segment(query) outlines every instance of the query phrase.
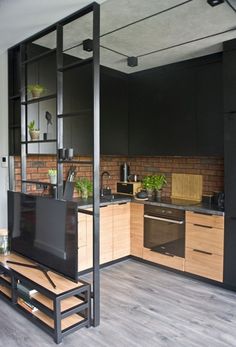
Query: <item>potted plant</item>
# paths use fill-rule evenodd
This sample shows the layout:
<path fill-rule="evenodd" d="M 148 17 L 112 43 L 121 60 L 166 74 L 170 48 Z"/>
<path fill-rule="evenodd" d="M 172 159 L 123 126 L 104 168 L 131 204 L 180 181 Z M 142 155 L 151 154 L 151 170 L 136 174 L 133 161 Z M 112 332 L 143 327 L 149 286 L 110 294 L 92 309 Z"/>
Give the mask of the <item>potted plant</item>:
<path fill-rule="evenodd" d="M 153 184 L 153 176 L 151 175 L 147 175 L 149 176 L 145 176 L 142 181 L 142 186 L 147 192 L 148 197 L 151 198 L 153 194 L 154 189 Z"/>
<path fill-rule="evenodd" d="M 50 181 L 51 184 L 56 184 L 57 182 L 57 170 L 55 169 L 49 169 L 48 172 L 48 174 Z"/>
<path fill-rule="evenodd" d="M 33 121 L 35 120 L 31 121 L 28 125 L 29 132 L 31 140 L 39 140 L 40 130 L 35 128 L 35 121 Z"/>
<path fill-rule="evenodd" d="M 156 195 L 157 199 L 161 198 L 161 193 L 162 189 L 167 183 L 166 176 L 163 174 L 159 174 L 161 175 L 153 175 L 153 188 L 155 189 L 156 193 Z"/>
<path fill-rule="evenodd" d="M 75 183 L 75 187 L 80 196 L 84 199 L 86 199 L 90 196 L 91 196 L 93 188 L 92 182 L 87 178 L 78 178 Z"/>
<path fill-rule="evenodd" d="M 31 84 L 33 85 L 28 85 L 27 90 L 30 94 L 31 92 L 32 98 L 39 98 L 41 95 L 45 90 L 44 86 L 43 86 L 39 84 Z"/>

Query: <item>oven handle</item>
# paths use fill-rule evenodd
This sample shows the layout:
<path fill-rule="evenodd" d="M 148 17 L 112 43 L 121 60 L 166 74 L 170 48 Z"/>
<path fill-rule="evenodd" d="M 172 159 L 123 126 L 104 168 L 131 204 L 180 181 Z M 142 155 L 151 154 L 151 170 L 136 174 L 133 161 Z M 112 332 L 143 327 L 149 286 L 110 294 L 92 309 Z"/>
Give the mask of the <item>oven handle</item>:
<path fill-rule="evenodd" d="M 158 217 L 147 215 L 145 213 L 144 218 L 146 218 L 154 220 L 158 220 L 160 221 L 172 223 L 182 225 L 180 224 L 184 224 L 184 221 L 183 220 L 179 221 L 171 219 L 164 218 Z"/>

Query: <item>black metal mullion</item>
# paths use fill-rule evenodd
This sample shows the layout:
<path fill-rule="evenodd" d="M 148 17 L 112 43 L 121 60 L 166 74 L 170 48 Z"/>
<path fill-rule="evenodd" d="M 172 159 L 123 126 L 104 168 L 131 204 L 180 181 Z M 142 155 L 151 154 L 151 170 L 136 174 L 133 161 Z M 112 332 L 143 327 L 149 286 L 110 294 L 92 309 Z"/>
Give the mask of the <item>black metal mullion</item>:
<path fill-rule="evenodd" d="M 21 139 L 22 141 L 23 137 L 26 142 L 26 144 L 21 144 L 21 191 L 26 194 L 26 184 L 22 182 L 27 179 L 27 175 L 26 169 L 27 165 L 27 157 L 26 159 L 28 149 L 27 142 L 28 138 L 27 127 L 27 106 L 24 106 L 21 104 Z M 27 78 L 27 70 L 25 66 L 21 64 L 20 74 L 21 74 L 20 78 L 21 82 L 20 84 L 21 92 L 20 90 L 21 96 L 21 103 L 22 103 L 26 102 L 27 100 L 26 88 Z M 25 60 L 26 52 L 26 48 L 24 44 L 20 44 L 20 63 L 22 62 L 21 61 Z"/>
<path fill-rule="evenodd" d="M 100 50 L 99 46 L 100 42 L 100 7 L 96 2 L 93 5 L 93 214 L 94 212 L 93 219 L 93 296 L 93 325 L 97 327 L 100 323 L 100 269 L 99 265 L 100 261 L 100 216 L 100 182 L 99 178 L 100 174 Z"/>
<path fill-rule="evenodd" d="M 62 25 L 58 24 L 57 27 L 57 115 L 59 114 L 63 114 L 63 72 L 59 70 L 63 67 L 63 29 Z M 63 196 L 63 162 L 59 162 L 58 151 L 61 148 L 63 148 L 63 118 L 61 118 L 57 117 L 57 173 L 57 198 L 62 200 Z"/>

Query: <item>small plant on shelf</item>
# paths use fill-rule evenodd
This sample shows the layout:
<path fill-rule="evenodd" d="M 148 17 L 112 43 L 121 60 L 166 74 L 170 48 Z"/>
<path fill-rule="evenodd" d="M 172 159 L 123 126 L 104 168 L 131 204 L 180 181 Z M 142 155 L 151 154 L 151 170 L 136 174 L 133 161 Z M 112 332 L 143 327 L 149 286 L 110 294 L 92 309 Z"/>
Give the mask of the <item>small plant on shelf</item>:
<path fill-rule="evenodd" d="M 93 186 L 91 181 L 87 178 L 78 178 L 75 183 L 75 187 L 79 195 L 80 196 L 84 199 L 86 199 L 90 196 L 91 196 L 93 190 Z"/>
<path fill-rule="evenodd" d="M 49 169 L 48 172 L 48 174 L 50 181 L 51 184 L 56 184 L 57 182 L 57 170 L 55 169 Z"/>
<path fill-rule="evenodd" d="M 35 122 L 34 120 L 32 121 L 28 124 L 28 126 L 30 137 L 32 141 L 37 140 L 39 140 L 40 130 L 36 128 L 35 127 Z"/>
<path fill-rule="evenodd" d="M 30 94 L 31 92 L 32 98 L 39 98 L 41 95 L 45 90 L 44 86 L 39 84 L 30 84 L 32 85 L 28 85 L 27 90 Z"/>

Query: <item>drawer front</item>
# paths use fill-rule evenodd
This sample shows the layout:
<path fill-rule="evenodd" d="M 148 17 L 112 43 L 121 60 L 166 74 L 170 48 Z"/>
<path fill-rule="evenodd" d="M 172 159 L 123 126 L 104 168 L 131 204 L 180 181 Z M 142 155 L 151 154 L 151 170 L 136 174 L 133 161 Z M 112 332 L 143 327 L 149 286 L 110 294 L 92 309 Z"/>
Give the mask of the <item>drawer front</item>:
<path fill-rule="evenodd" d="M 155 252 L 154 252 L 147 248 L 143 248 L 143 259 L 148 260 L 155 263 L 160 264 L 165 266 L 183 271 L 184 269 L 184 258 L 182 258 L 174 256 L 173 257 L 162 254 Z"/>
<path fill-rule="evenodd" d="M 194 274 L 214 280 L 221 282 L 223 282 L 223 256 L 212 254 L 208 254 L 199 252 L 192 249 L 187 248 L 186 250 L 185 267 L 185 271 Z"/>
<path fill-rule="evenodd" d="M 187 223 L 186 226 L 186 247 L 188 248 L 197 249 L 215 254 L 219 255 L 223 255 L 224 243 L 224 230 L 222 229 L 218 229 L 213 227 Z"/>
<path fill-rule="evenodd" d="M 211 227 L 223 229 L 224 227 L 224 218 L 223 216 L 211 215 L 203 214 L 192 212 L 187 211 L 186 214 L 186 222 L 189 223 L 200 225 L 209 226 Z"/>

